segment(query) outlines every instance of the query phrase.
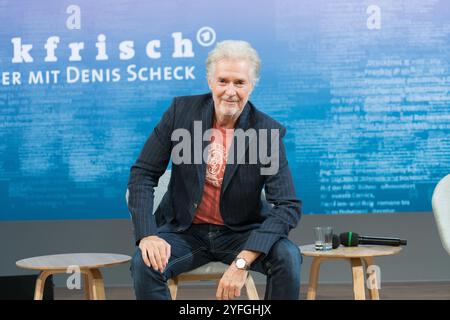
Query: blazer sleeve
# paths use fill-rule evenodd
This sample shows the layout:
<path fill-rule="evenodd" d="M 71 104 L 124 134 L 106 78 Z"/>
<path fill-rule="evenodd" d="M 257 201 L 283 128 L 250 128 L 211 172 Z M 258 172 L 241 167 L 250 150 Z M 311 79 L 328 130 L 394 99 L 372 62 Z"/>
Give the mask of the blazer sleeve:
<path fill-rule="evenodd" d="M 243 249 L 260 252 L 267 254 L 275 242 L 282 238 L 287 238 L 290 230 L 296 227 L 301 217 L 301 201 L 296 198 L 293 180 L 286 156 L 285 146 L 282 139 L 286 131 L 283 127 L 279 136 L 279 153 L 279 169 L 275 174 L 267 175 L 264 187 L 267 201 L 273 205 L 266 219 L 259 228 L 252 231 Z"/>
<path fill-rule="evenodd" d="M 154 193 L 154 189 L 157 185 L 160 177 L 164 174 L 170 159 L 172 147 L 171 135 L 173 130 L 176 106 L 176 99 L 174 99 L 171 105 L 163 115 L 161 119 L 145 143 L 137 160 L 131 168 L 128 184 L 129 197 L 128 200 L 128 208 L 132 218 L 136 243 L 137 245 L 141 239 L 148 236 L 157 234 L 157 225 L 155 217 L 153 213 Z"/>

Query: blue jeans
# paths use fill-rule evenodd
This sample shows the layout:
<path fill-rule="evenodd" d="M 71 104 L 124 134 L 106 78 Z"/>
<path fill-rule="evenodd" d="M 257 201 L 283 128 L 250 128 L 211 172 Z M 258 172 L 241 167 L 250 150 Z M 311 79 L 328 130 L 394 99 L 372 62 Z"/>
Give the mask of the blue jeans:
<path fill-rule="evenodd" d="M 243 248 L 251 231 L 235 232 L 224 226 L 205 224 L 193 224 L 188 230 L 179 233 L 163 232 L 158 235 L 171 245 L 171 256 L 163 273 L 146 266 L 143 261 L 139 247 L 131 262 L 131 270 L 136 297 L 137 299 L 170 300 L 170 295 L 167 284 L 167 280 L 180 274 L 194 269 L 212 261 L 220 261 L 230 265 Z M 252 263 L 250 269 L 267 275 L 265 299 L 272 300 L 280 299 L 295 300 L 299 298 L 300 284 L 300 270 L 302 259 L 299 247 L 285 237 L 275 243 L 267 255 L 262 255 Z"/>

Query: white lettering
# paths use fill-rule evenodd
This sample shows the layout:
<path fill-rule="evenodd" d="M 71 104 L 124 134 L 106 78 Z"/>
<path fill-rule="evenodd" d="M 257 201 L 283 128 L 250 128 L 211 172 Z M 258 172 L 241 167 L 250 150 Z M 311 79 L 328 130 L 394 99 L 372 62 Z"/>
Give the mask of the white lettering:
<path fill-rule="evenodd" d="M 193 44 L 191 40 L 183 37 L 181 32 L 172 32 L 173 44 L 172 58 L 191 58 L 195 56 L 193 49 Z M 34 60 L 30 52 L 33 48 L 33 44 L 23 44 L 21 37 L 15 37 L 10 39 L 13 46 L 13 52 L 12 63 L 34 62 Z M 59 36 L 49 36 L 44 45 L 46 51 L 45 62 L 55 62 L 59 60 L 56 51 L 62 41 Z M 118 48 L 118 55 L 120 60 L 132 60 L 136 55 L 134 40 L 124 40 L 119 43 Z M 106 34 L 98 34 L 95 46 L 97 50 L 95 58 L 98 61 L 110 60 L 108 54 L 109 49 Z M 161 46 L 161 40 L 156 39 L 148 42 L 145 47 L 145 53 L 148 58 L 153 59 L 159 59 L 162 57 Z M 85 42 L 70 42 L 68 46 L 70 53 L 68 61 L 82 61 L 82 52 L 85 48 Z M 73 10 L 77 10 L 69 20 L 68 25 L 70 29 L 78 28 L 80 23 L 79 11 L 79 7 L 75 6 Z M 181 68 L 176 70 L 164 71 L 167 77 L 179 80 L 183 77 Z M 185 78 L 195 78 L 189 69 L 185 69 L 186 73 Z M 162 77 L 155 75 L 155 77 L 161 78 Z M 76 16 L 77 21 L 73 20 Z"/>
<path fill-rule="evenodd" d="M 182 80 L 183 78 L 183 77 L 181 74 L 180 76 L 178 72 L 183 70 L 183 68 L 179 66 L 177 67 L 175 67 L 173 71 L 174 78 L 177 80 Z"/>
<path fill-rule="evenodd" d="M 155 73 L 155 71 L 154 68 L 150 68 L 150 80 L 154 80 L 154 77 L 157 76 L 157 79 L 160 80 L 161 80 L 161 68 L 157 68 Z"/>
<path fill-rule="evenodd" d="M 180 32 L 171 33 L 174 40 L 174 51 L 172 55 L 173 58 L 181 58 L 194 57 L 194 53 L 192 49 L 192 44 L 191 40 L 182 38 L 182 33 Z"/>
<path fill-rule="evenodd" d="M 12 63 L 20 63 L 24 62 L 28 63 L 33 62 L 33 58 L 30 56 L 29 51 L 32 49 L 33 45 L 22 45 L 20 37 L 16 37 L 11 39 L 11 41 L 13 44 L 13 52 L 14 52 L 13 56 Z"/>
<path fill-rule="evenodd" d="M 138 76 L 141 81 L 144 81 L 149 80 L 147 79 L 149 78 L 144 76 L 144 72 L 147 71 L 147 68 L 141 68 L 138 73 Z"/>
<path fill-rule="evenodd" d="M 119 45 L 120 54 L 119 57 L 122 60 L 129 60 L 133 58 L 135 56 L 134 43 L 133 41 L 122 41 Z"/>
<path fill-rule="evenodd" d="M 67 83 L 72 84 L 70 83 L 74 83 L 78 81 L 80 75 L 79 74 L 78 68 L 72 67 L 67 67 L 66 71 L 67 79 Z"/>
<path fill-rule="evenodd" d="M 195 79 L 195 77 L 193 73 L 195 66 L 189 66 L 191 67 L 186 67 L 185 70 L 185 78 L 188 79 Z"/>
<path fill-rule="evenodd" d="M 160 41 L 158 40 L 151 40 L 153 41 L 149 41 L 146 47 L 146 53 L 149 58 L 153 59 L 157 59 L 161 57 L 161 53 L 156 51 L 155 52 L 155 48 L 160 48 Z"/>
<path fill-rule="evenodd" d="M 1 83 L 1 84 L 5 86 L 10 85 L 14 85 L 18 84 L 19 86 L 21 83 L 21 79 L 20 81 L 21 76 L 20 72 L 16 72 L 16 71 L 11 73 L 9 72 L 2 72 Z M 10 77 L 12 74 L 12 84 Z"/>
<path fill-rule="evenodd" d="M 170 67 L 165 67 L 164 70 L 164 79 L 167 80 L 172 80 L 172 68 Z"/>
<path fill-rule="evenodd" d="M 66 68 L 67 78 L 67 83 L 71 84 L 80 81 L 82 83 L 109 82 L 115 82 L 120 81 L 121 76 L 120 75 L 120 68 L 108 69 L 110 68 L 102 69 L 80 69 L 71 66 Z"/>
<path fill-rule="evenodd" d="M 57 44 L 60 42 L 60 38 L 57 36 L 53 36 L 48 38 L 46 43 L 44 47 L 46 50 L 47 54 L 44 60 L 46 62 L 55 62 L 57 61 L 57 57 L 55 55 L 55 49 L 57 48 Z"/>
<path fill-rule="evenodd" d="M 132 82 L 136 80 L 137 79 L 137 75 L 135 71 L 136 67 L 136 65 L 132 64 L 134 65 L 129 65 L 127 68 L 127 73 L 131 75 L 131 77 L 129 77 L 128 76 L 127 81 Z"/>
<path fill-rule="evenodd" d="M 81 61 L 82 59 L 79 53 L 80 51 L 84 49 L 84 43 L 82 42 L 78 42 L 80 43 L 71 43 L 70 42 L 69 47 L 71 50 L 71 54 L 69 58 L 69 61 Z"/>
<path fill-rule="evenodd" d="M 132 82 L 137 80 L 141 81 L 168 80 L 182 80 L 195 79 L 193 72 L 195 66 L 191 66 L 159 67 L 143 67 L 139 68 L 134 64 L 128 66 L 126 70 L 128 74 L 127 81 Z"/>
<path fill-rule="evenodd" d="M 58 83 L 58 77 L 60 73 L 60 70 L 48 70 L 44 72 L 42 71 L 38 71 L 35 72 L 30 70 L 28 82 L 30 84 L 47 84 L 51 83 L 55 84 Z"/>
<path fill-rule="evenodd" d="M 98 42 L 96 44 L 97 50 L 98 48 L 98 53 L 96 57 L 96 60 L 108 60 L 108 56 L 106 53 L 106 45 L 105 40 L 106 42 L 106 37 L 104 34 L 100 34 L 97 38 Z"/>

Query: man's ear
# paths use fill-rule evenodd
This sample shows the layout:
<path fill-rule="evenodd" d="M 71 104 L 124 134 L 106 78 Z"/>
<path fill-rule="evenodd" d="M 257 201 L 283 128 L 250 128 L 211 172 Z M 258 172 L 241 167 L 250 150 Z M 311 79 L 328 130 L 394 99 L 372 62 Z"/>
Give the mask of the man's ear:
<path fill-rule="evenodd" d="M 207 81 L 209 89 L 212 91 L 212 86 L 211 79 L 209 78 L 207 78 Z"/>

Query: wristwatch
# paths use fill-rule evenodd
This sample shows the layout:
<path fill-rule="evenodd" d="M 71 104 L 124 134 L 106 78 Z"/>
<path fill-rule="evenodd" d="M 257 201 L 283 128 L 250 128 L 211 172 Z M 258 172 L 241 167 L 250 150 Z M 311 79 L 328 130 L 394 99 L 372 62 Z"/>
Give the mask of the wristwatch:
<path fill-rule="evenodd" d="M 237 257 L 234 262 L 237 268 L 243 270 L 248 270 L 250 266 L 244 258 Z"/>

